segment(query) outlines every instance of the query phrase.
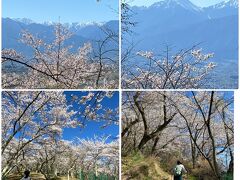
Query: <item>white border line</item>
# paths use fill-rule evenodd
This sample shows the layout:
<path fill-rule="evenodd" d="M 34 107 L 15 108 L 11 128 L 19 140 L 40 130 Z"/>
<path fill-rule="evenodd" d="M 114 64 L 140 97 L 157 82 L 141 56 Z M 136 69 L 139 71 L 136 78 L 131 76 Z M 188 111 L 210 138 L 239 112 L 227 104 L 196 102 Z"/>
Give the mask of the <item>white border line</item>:
<path fill-rule="evenodd" d="M 0 86 L 1 88 L 1 92 L 0 97 L 2 100 L 2 91 L 118 91 L 119 93 L 119 179 L 121 179 L 121 119 L 122 111 L 121 113 L 122 96 L 122 92 L 129 91 L 150 91 L 148 92 L 155 91 L 213 91 L 211 90 L 218 91 L 234 91 L 234 143 L 234 147 L 238 147 L 239 148 L 234 148 L 234 177 L 240 177 L 240 171 L 237 170 L 240 165 L 240 122 L 239 124 L 240 116 L 240 92 L 239 88 L 240 82 L 240 78 L 238 78 L 238 85 L 237 89 L 121 89 L 121 0 L 119 0 L 119 85 L 118 89 L 2 89 L 2 82 Z M 2 19 L 1 17 L 0 24 L 1 40 L 2 42 Z M 240 70 L 239 59 L 238 62 L 238 74 L 240 74 Z M 2 14 L 2 0 L 1 3 L 0 13 Z M 2 75 L 2 65 L 0 65 L 0 72 Z M 240 31 L 240 21 L 238 18 L 239 21 L 238 25 Z M 0 47 L 2 50 L 2 44 L 1 42 Z M 240 39 L 238 35 L 238 44 Z M 2 77 L 0 77 L 0 81 L 2 81 Z M 1 100 L 0 105 L 1 106 L 2 106 L 2 102 Z M 2 124 L 0 121 L 0 128 Z M 1 119 L 2 115 L 1 113 L 0 117 Z M 1 139 L 1 135 L 0 133 L 0 137 Z M 0 163 L 0 167 L 1 169 L 1 165 Z M 238 51 L 240 52 L 239 48 Z M 1 141 L 0 144 L 1 146 Z"/>
<path fill-rule="evenodd" d="M 236 177 L 240 177 L 240 171 L 238 170 L 240 166 L 240 133 L 240 125 L 239 121 L 240 113 L 239 108 L 240 110 L 240 92 L 239 90 L 234 92 L 234 178 L 237 179 L 239 179 Z"/>
<path fill-rule="evenodd" d="M 121 128 L 122 130 L 121 126 L 122 110 L 121 111 L 122 100 L 122 96 L 121 83 L 122 85 L 121 78 L 121 73 L 122 75 L 121 66 L 122 53 L 121 48 L 122 44 L 121 37 L 122 33 L 121 35 L 121 11 L 122 13 L 121 8 L 121 0 L 117 0 L 119 1 L 119 86 L 118 90 L 119 94 L 119 180 L 121 180 L 122 165 L 121 164 Z"/>
<path fill-rule="evenodd" d="M 2 131 L 2 109 L 1 109 L 2 107 L 2 90 L 3 92 L 2 85 L 2 63 L 0 63 L 0 90 L 1 88 L 0 95 L 0 112 L 1 110 L 0 114 L 0 128 Z M 2 50 L 1 52 L 2 48 L 2 3 L 3 3 L 1 0 L 0 9 L 1 16 L 0 25 L 0 42 L 1 40 L 0 47 L 0 52 L 2 58 Z M 0 158 L 1 162 L 0 165 L 1 173 L 0 171 L 1 178 L 2 176 L 2 155 L 1 153 Z M 2 132 L 1 130 L 0 137 L 0 146 L 2 150 Z"/>
<path fill-rule="evenodd" d="M 216 92 L 220 91 L 225 92 L 230 91 L 234 92 L 232 91 L 236 91 L 236 89 L 122 89 L 122 91 L 130 91 L 128 92 L 137 91 L 143 91 L 150 92 L 155 91 L 153 92 L 160 91 L 165 91 L 174 92 L 189 91 L 218 91 Z"/>

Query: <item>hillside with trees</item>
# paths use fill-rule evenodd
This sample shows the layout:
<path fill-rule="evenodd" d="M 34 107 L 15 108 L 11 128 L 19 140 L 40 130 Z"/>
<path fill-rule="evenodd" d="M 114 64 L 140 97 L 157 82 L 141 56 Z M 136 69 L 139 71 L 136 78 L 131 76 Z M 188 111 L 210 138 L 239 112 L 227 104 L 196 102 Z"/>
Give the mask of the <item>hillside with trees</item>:
<path fill-rule="evenodd" d="M 167 174 L 171 174 L 177 160 L 181 160 L 188 172 L 186 176 L 197 179 L 224 179 L 224 177 L 233 178 L 233 172 L 234 153 L 233 144 L 234 139 L 233 118 L 233 94 L 230 92 L 209 92 L 202 91 L 198 92 L 124 92 L 122 106 L 122 162 L 123 166 L 135 166 L 131 163 L 137 159 L 146 158 L 152 158 L 157 160 L 158 164 Z M 132 168 L 122 168 L 122 174 L 129 174 Z M 149 171 L 144 174 L 149 174 Z"/>

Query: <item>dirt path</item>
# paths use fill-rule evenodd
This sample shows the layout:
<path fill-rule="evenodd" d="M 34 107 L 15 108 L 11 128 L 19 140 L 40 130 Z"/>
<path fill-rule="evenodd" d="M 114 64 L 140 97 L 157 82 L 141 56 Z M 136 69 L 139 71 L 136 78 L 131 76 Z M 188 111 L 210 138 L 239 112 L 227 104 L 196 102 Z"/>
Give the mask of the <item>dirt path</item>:
<path fill-rule="evenodd" d="M 171 175 L 170 175 L 166 173 L 159 167 L 158 163 L 154 162 L 154 167 L 157 174 L 161 177 L 162 177 L 162 180 L 172 180 L 172 179 Z"/>
<path fill-rule="evenodd" d="M 157 180 L 172 180 L 172 176 L 167 172 L 164 171 L 164 169 L 162 169 L 159 161 L 156 157 L 150 157 L 152 156 L 146 157 L 143 156 L 138 154 L 134 156 L 124 157 L 122 161 L 122 179 L 125 180 L 136 180 L 143 179 L 148 180 L 146 179 Z"/>

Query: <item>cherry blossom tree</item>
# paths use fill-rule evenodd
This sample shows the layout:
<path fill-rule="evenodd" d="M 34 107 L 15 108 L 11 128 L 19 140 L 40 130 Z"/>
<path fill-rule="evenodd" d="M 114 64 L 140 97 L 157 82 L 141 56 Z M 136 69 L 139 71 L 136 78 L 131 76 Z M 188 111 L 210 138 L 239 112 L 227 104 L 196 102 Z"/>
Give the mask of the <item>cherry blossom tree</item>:
<path fill-rule="evenodd" d="M 69 145 L 61 140 L 63 129 L 68 128 L 85 127 L 85 121 L 91 121 L 104 122 L 103 128 L 104 127 L 114 124 L 118 125 L 118 109 L 113 109 L 110 107 L 105 110 L 106 105 L 102 106 L 102 101 L 106 98 L 111 98 L 115 92 L 86 92 L 83 94 L 79 94 L 75 93 L 67 98 L 65 93 L 60 91 L 58 92 L 26 91 L 4 91 L 2 95 L 2 176 L 5 177 L 13 171 L 20 170 L 24 168 L 32 167 L 36 171 L 41 172 L 47 178 L 53 174 L 56 174 L 57 155 L 62 155 L 65 151 L 72 152 L 74 144 Z M 72 158 L 78 157 L 76 153 L 74 153 Z"/>
<path fill-rule="evenodd" d="M 150 51 L 140 51 L 136 53 L 140 62 L 133 67 L 125 69 L 123 69 L 123 79 L 122 84 L 124 88 L 128 88 L 141 89 L 139 88 L 148 89 L 176 89 L 199 88 L 203 88 L 207 80 L 206 77 L 216 65 L 215 63 L 207 61 L 214 55 L 212 54 L 203 54 L 202 49 L 198 49 L 195 46 L 189 49 L 182 50 L 175 54 L 172 54 L 170 48 L 167 46 L 165 51 L 160 55 L 156 55 Z"/>
<path fill-rule="evenodd" d="M 155 140 L 157 144 L 157 140 L 160 134 L 164 135 L 164 130 L 168 128 L 168 127 L 172 122 L 177 114 L 174 110 L 174 106 L 171 103 L 167 98 L 167 92 L 154 92 L 150 93 L 140 92 L 127 92 L 124 97 L 126 97 L 126 102 L 123 106 L 123 115 L 122 119 L 123 123 L 122 135 L 123 141 L 124 146 L 124 138 L 129 139 L 132 133 L 136 131 L 138 133 L 134 135 L 133 143 L 136 148 L 143 151 L 147 146 L 144 146 L 151 141 Z M 152 148 L 153 152 L 155 148 L 155 144 Z M 170 136 L 169 140 L 172 138 Z M 131 142 L 130 140 L 127 141 Z"/>
<path fill-rule="evenodd" d="M 89 164 L 85 167 L 89 168 L 85 170 L 89 171 L 92 170 L 96 171 L 96 174 L 103 172 L 113 175 L 118 176 L 118 171 L 119 171 L 118 167 L 118 163 L 119 153 L 118 154 L 119 149 L 118 140 L 112 141 L 111 143 L 107 143 L 108 137 L 95 137 L 94 139 L 80 140 L 79 141 L 77 146 L 83 149 L 81 150 L 86 152 L 86 157 L 84 163 L 85 163 Z"/>
<path fill-rule="evenodd" d="M 233 97 L 223 99 L 223 95 L 219 95 L 214 91 L 210 92 L 200 92 L 198 93 L 192 92 L 192 96 L 187 96 L 189 103 L 193 105 L 185 108 L 178 108 L 178 111 L 185 121 L 190 136 L 193 144 L 191 145 L 195 147 L 193 153 L 198 152 L 206 159 L 214 174 L 216 178 L 221 178 L 221 169 L 219 169 L 219 164 L 221 161 L 221 155 L 224 154 L 228 155 L 229 154 L 232 159 L 233 131 L 232 127 L 233 119 L 233 115 L 231 110 L 229 110 L 230 106 L 233 102 Z M 228 125 L 225 124 L 225 110 L 227 110 L 228 118 Z M 227 168 L 232 168 L 231 162 Z M 195 153 L 192 157 L 196 158 Z M 192 116 L 189 114 L 191 112 Z M 229 152 L 226 151 L 229 150 Z"/>
<path fill-rule="evenodd" d="M 25 56 L 13 49 L 2 49 L 2 66 L 4 67 L 2 75 L 2 84 L 3 88 L 73 88 L 116 88 L 118 85 L 118 78 L 113 76 L 113 74 L 117 74 L 118 70 L 118 50 L 113 47 L 109 48 L 109 44 L 118 43 L 118 36 L 109 30 L 104 30 L 104 38 L 97 41 L 97 49 L 94 49 L 90 43 L 86 43 L 75 52 L 74 51 L 71 46 L 66 45 L 66 42 L 72 35 L 69 30 L 59 23 L 55 25 L 55 38 L 52 43 L 48 43 L 27 31 L 23 31 L 21 40 L 19 41 L 32 49 L 32 57 Z M 21 73 L 16 70 L 21 67 L 24 72 Z"/>

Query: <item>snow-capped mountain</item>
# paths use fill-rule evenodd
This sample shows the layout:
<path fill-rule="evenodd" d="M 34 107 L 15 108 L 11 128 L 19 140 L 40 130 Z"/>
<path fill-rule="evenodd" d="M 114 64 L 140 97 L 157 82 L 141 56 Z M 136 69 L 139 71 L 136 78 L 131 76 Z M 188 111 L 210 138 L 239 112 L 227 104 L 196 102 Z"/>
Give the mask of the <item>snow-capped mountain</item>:
<path fill-rule="evenodd" d="M 144 28 L 143 32 L 148 33 L 146 32 L 152 31 L 157 32 L 161 31 L 166 31 L 166 32 L 179 27 L 184 26 L 185 26 L 207 19 L 207 15 L 205 14 L 204 13 L 200 7 L 198 7 L 188 0 L 163 0 L 165 1 L 160 1 L 155 3 L 148 7 L 139 7 L 135 6 L 131 8 L 134 13 L 133 21 L 138 22 L 140 22 L 142 27 L 144 27 Z M 136 29 L 141 29 L 140 25 L 136 27 Z M 142 32 L 142 30 L 139 31 Z"/>
<path fill-rule="evenodd" d="M 101 26 L 105 24 L 105 22 L 91 22 L 79 23 L 75 22 L 77 23 L 71 23 L 70 26 L 80 27 L 93 26 L 91 25 Z"/>
<path fill-rule="evenodd" d="M 22 43 L 18 41 L 20 39 L 22 30 L 27 30 L 47 42 L 52 42 L 54 39 L 54 23 L 50 22 L 40 23 L 36 23 L 28 19 L 20 19 L 2 18 L 2 48 L 13 48 L 20 52 L 29 55 L 30 49 Z M 99 39 L 104 38 L 105 34 L 101 31 L 100 26 L 104 28 L 105 26 L 110 29 L 114 32 L 118 33 L 118 27 L 119 21 L 110 21 L 103 24 L 95 23 L 88 24 L 74 23 L 68 24 L 64 24 L 73 34 L 70 39 L 66 41 L 66 45 L 73 45 L 73 50 L 77 50 L 83 43 L 88 42 L 93 42 Z"/>
<path fill-rule="evenodd" d="M 107 22 L 95 22 L 91 21 L 93 22 L 87 22 L 81 23 L 77 22 L 69 23 L 64 23 L 62 24 L 68 28 L 79 29 L 84 28 L 88 26 L 102 26 Z M 34 24 L 40 24 L 48 26 L 50 26 L 54 25 L 58 22 L 48 21 L 44 21 L 43 23 L 39 23 L 27 18 L 14 18 L 13 20 L 17 21 L 18 22 L 22 23 L 26 25 L 32 24 L 36 23 Z"/>
<path fill-rule="evenodd" d="M 172 8 L 176 8 L 181 7 L 187 10 L 194 11 L 201 11 L 201 8 L 193 4 L 191 1 L 187 0 L 164 0 L 166 1 L 162 1 L 154 3 L 151 7 L 153 8 L 154 7 Z"/>
<path fill-rule="evenodd" d="M 107 28 L 113 30 L 114 32 L 118 32 L 118 25 L 119 25 L 118 21 L 114 20 L 113 21 L 105 22 L 91 22 L 81 23 L 77 22 L 71 23 L 63 23 L 63 26 L 70 30 L 73 34 L 81 36 L 88 39 L 94 39 L 102 35 L 102 31 L 100 27 Z M 26 18 L 19 18 L 13 19 L 7 18 L 3 18 L 3 23 L 9 24 L 10 23 L 13 28 L 12 29 L 14 30 L 19 27 L 20 24 L 22 26 L 20 27 L 28 28 L 28 26 L 34 29 L 34 33 L 36 31 L 37 33 L 38 29 L 38 28 L 43 32 L 48 32 L 45 34 L 50 34 L 49 31 L 53 29 L 54 25 L 58 22 L 46 21 L 42 22 L 44 23 L 38 23 Z"/>
<path fill-rule="evenodd" d="M 179 47 L 187 47 L 198 43 L 203 42 L 207 49 L 214 52 L 220 56 L 227 56 L 230 58 L 235 58 L 239 55 L 234 50 L 238 47 L 236 40 L 238 39 L 237 35 L 238 25 L 237 21 L 238 17 L 238 0 L 226 0 L 213 6 L 210 6 L 205 8 L 201 8 L 195 5 L 189 0 L 164 0 L 155 3 L 148 7 L 141 7 L 133 6 L 132 11 L 134 12 L 133 21 L 139 23 L 133 29 L 136 35 L 133 38 L 138 42 L 145 42 L 138 45 L 140 49 L 159 49 L 163 43 L 168 44 L 168 43 L 173 44 Z"/>
<path fill-rule="evenodd" d="M 206 14 L 207 14 L 210 19 L 215 18 L 220 18 L 226 16 L 231 16 L 237 14 L 238 14 L 238 0 L 226 0 L 217 4 L 204 8 L 203 9 L 205 13 Z"/>
<path fill-rule="evenodd" d="M 234 8 L 238 8 L 239 3 L 238 0 L 226 0 L 224 1 L 219 3 L 212 6 L 209 6 L 216 9 L 220 9 L 229 7 Z"/>
<path fill-rule="evenodd" d="M 158 2 L 156 2 L 152 4 L 152 5 L 148 7 L 144 6 L 133 6 L 136 8 L 143 10 L 159 8 L 170 9 L 175 9 L 180 7 L 185 9 L 189 11 L 196 11 L 200 12 L 210 8 L 212 9 L 216 9 L 233 8 L 238 8 L 239 4 L 238 0 L 225 0 L 221 2 L 211 6 L 203 8 L 199 7 L 191 2 L 190 0 L 161 0 Z"/>
<path fill-rule="evenodd" d="M 35 23 L 33 20 L 26 18 L 14 18 L 13 20 L 23 23 L 27 25 Z"/>

